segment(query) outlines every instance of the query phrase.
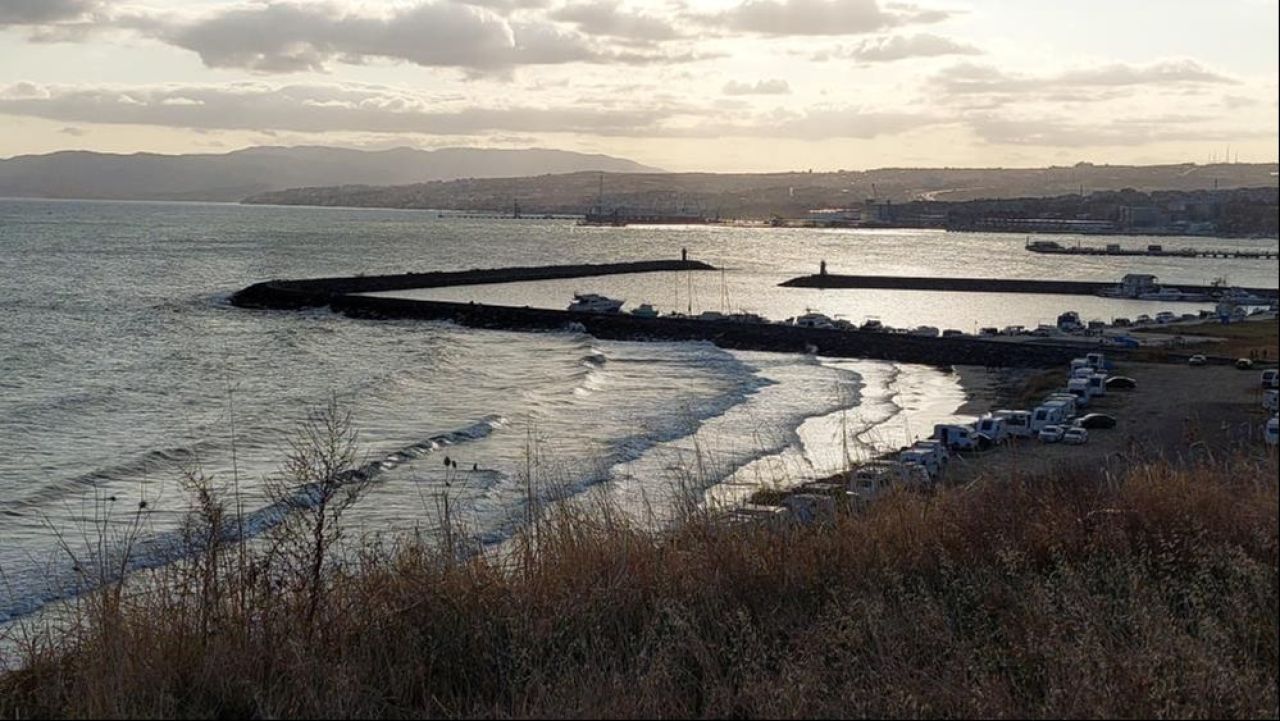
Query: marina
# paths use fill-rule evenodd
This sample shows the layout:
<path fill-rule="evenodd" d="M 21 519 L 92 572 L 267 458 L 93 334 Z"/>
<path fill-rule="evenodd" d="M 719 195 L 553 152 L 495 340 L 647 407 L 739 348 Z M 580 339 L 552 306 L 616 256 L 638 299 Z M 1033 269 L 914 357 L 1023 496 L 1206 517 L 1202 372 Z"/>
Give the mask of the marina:
<path fill-rule="evenodd" d="M 782 287 L 833 289 L 878 289 L 1030 294 L 1077 295 L 1112 297 L 1123 297 L 1136 300 L 1171 301 L 1183 300 L 1201 302 L 1214 299 L 1232 289 L 1213 285 L 1179 285 L 1177 296 L 1171 292 L 1121 294 L 1122 284 L 1094 281 L 1017 279 L 999 278 L 921 277 L 879 275 L 849 275 L 821 273 L 793 278 L 780 283 Z M 1274 302 L 1279 294 L 1276 288 L 1240 288 L 1235 290 L 1248 294 L 1263 302 Z"/>
<path fill-rule="evenodd" d="M 584 293 L 569 310 L 409 299 L 365 294 L 395 289 L 428 288 L 434 285 L 491 284 L 515 280 L 558 279 L 677 269 L 712 269 L 702 262 L 686 261 L 647 261 L 603 265 L 554 266 L 381 276 L 268 281 L 245 288 L 232 296 L 231 303 L 239 307 L 289 309 L 326 307 L 345 315 L 362 318 L 443 320 L 474 328 L 513 330 L 561 330 L 569 327 L 601 339 L 653 341 L 708 341 L 720 347 L 732 349 L 815 354 L 841 358 L 863 358 L 938 365 L 961 363 L 989 366 L 1042 367 L 1064 362 L 1080 352 L 1077 344 L 1015 342 L 964 335 L 939 337 L 916 333 L 887 333 L 865 324 L 862 328 L 840 327 L 816 320 L 817 314 L 783 323 L 759 322 L 755 316 L 732 317 L 634 314 L 616 312 L 622 302 Z M 606 312 L 585 312 L 580 307 L 583 300 L 591 307 Z"/>
<path fill-rule="evenodd" d="M 1049 254 L 1099 256 L 1131 256 L 1219 259 L 1277 260 L 1278 251 L 1268 250 L 1181 247 L 1177 248 L 1166 248 L 1161 244 L 1149 244 L 1141 248 L 1125 247 L 1118 243 L 1109 243 L 1103 246 L 1086 245 L 1078 244 L 1074 246 L 1064 245 L 1055 241 L 1033 240 L 1028 239 L 1023 247 L 1030 252 Z"/>

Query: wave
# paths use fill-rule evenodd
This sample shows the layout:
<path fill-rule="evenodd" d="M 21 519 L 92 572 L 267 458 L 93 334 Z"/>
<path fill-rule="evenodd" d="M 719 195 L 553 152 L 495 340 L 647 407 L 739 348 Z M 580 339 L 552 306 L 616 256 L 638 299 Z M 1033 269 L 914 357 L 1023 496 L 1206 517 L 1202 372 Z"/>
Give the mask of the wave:
<path fill-rule="evenodd" d="M 71 598 L 92 590 L 104 582 L 114 582 L 131 573 L 161 567 L 201 550 L 201 546 L 190 541 L 179 528 L 171 528 L 144 537 L 131 544 L 128 558 L 92 559 L 91 567 L 109 569 L 97 578 L 88 580 L 65 564 L 61 569 L 53 568 L 52 563 L 38 564 L 24 572 L 16 569 L 5 569 L 5 589 L 12 595 L 0 608 L 0 623 L 9 622 L 31 614 L 47 604 Z M 340 483 L 373 482 L 380 475 L 400 465 L 445 449 L 487 437 L 510 423 L 506 417 L 491 413 L 470 424 L 400 448 L 343 473 Z M 320 499 L 320 488 L 314 484 L 307 484 L 297 488 L 288 496 L 247 512 L 218 539 L 224 543 L 249 540 L 275 527 L 289 514 L 311 507 Z M 167 448 L 149 452 L 144 460 L 178 462 L 197 456 L 197 450 L 188 448 Z M 102 472 L 71 481 L 79 485 L 110 479 Z M 480 479 L 490 483 L 497 482 L 493 472 L 480 472 Z M 71 490 L 67 485 L 57 489 L 63 492 Z"/>

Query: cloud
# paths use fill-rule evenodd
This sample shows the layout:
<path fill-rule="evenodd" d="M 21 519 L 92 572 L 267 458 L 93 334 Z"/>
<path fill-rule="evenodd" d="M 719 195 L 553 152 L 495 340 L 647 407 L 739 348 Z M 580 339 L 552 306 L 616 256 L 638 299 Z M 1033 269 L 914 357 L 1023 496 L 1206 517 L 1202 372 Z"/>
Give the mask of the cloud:
<path fill-rule="evenodd" d="M 26 83 L 0 88 L 0 113 L 74 123 L 131 124 L 210 130 L 286 131 L 312 133 L 339 132 L 402 133 L 467 135 L 486 132 L 618 134 L 641 133 L 671 114 L 666 109 L 604 110 L 587 107 L 460 107 L 403 91 L 377 86 L 347 85 L 273 85 L 255 83 L 216 85 L 139 87 L 134 88 L 39 86 Z"/>
<path fill-rule="evenodd" d="M 1119 119 L 1081 123 L 1051 118 L 1011 118 L 1004 115 L 976 115 L 965 120 L 979 138 L 993 144 L 1060 147 L 1131 146 L 1160 142 L 1190 142 L 1232 140 L 1254 137 L 1274 137 L 1274 129 L 1204 127 L 1200 124 L 1213 119 L 1208 117 L 1179 115 Z"/>
<path fill-rule="evenodd" d="M 68 126 L 62 128 L 58 131 L 59 133 L 74 137 L 83 137 L 89 132 L 81 128 Z"/>
<path fill-rule="evenodd" d="M 0 0 L 0 26 L 23 25 L 41 25 L 82 19 L 102 5 L 101 0 Z"/>
<path fill-rule="evenodd" d="M 745 95 L 771 95 L 790 94 L 790 87 L 786 80 L 778 79 L 771 79 L 769 80 L 760 80 L 754 83 L 747 82 L 731 81 L 726 84 L 723 89 L 723 94 L 732 96 Z"/>
<path fill-rule="evenodd" d="M 105 0 L 0 0 L 0 24 L 21 24 L 30 30 L 30 39 L 42 41 L 80 41 L 97 32 L 126 30 L 198 54 L 206 67 L 240 69 L 261 73 L 324 71 L 333 63 L 360 64 L 381 60 L 460 69 L 470 74 L 507 74 L 516 67 L 580 62 L 606 64 L 659 64 L 701 59 L 688 53 L 669 55 L 657 49 L 613 50 L 581 32 L 526 10 L 546 5 L 542 0 L 413 0 L 384 6 L 352 0 L 264 0 L 223 3 L 198 11 L 187 8 L 164 11 L 129 5 L 108 6 Z M 648 43 L 676 36 L 674 29 L 655 18 L 623 12 L 605 1 L 563 9 L 577 26 Z"/>
<path fill-rule="evenodd" d="M 335 2 L 305 3 L 270 0 L 261 3 L 228 7 L 192 21 L 143 17 L 133 24 L 145 33 L 197 53 L 207 67 L 241 68 L 263 72 L 288 72 L 323 69 L 332 60 L 357 64 L 371 58 L 387 58 L 421 65 L 493 70 L 524 64 L 548 64 L 590 59 L 596 54 L 582 38 L 549 25 L 516 24 L 485 8 L 446 2 L 398 6 L 384 13 L 357 12 Z"/>
<path fill-rule="evenodd" d="M 983 53 L 977 47 L 932 34 L 917 34 L 908 36 L 898 35 L 873 38 L 849 47 L 841 47 L 831 51 L 822 51 L 812 56 L 815 61 L 823 61 L 836 58 L 851 59 L 867 63 L 890 62 L 915 57 L 929 57 L 949 55 L 975 55 Z"/>
<path fill-rule="evenodd" d="M 621 10 L 618 0 L 595 0 L 594 2 L 578 3 L 566 5 L 550 13 L 549 17 L 556 20 L 572 23 L 582 32 L 592 35 L 613 37 L 646 42 L 656 42 L 675 39 L 682 36 L 671 23 L 657 17 Z"/>
<path fill-rule="evenodd" d="M 846 35 L 871 33 L 907 24 L 937 22 L 949 17 L 949 13 L 941 10 L 929 10 L 906 4 L 886 5 L 883 9 L 876 0 L 747 0 L 742 4 L 720 13 L 700 16 L 703 23 L 735 30 L 771 35 Z"/>
<path fill-rule="evenodd" d="M 1051 75 L 1037 76 L 1007 73 L 995 67 L 962 63 L 943 70 L 932 78 L 932 82 L 944 93 L 955 96 L 964 95 L 1017 94 L 1040 93 L 1061 89 L 1110 88 L 1145 85 L 1236 84 L 1236 80 L 1209 70 L 1192 59 L 1163 60 L 1147 65 L 1115 64 L 1067 71 Z"/>

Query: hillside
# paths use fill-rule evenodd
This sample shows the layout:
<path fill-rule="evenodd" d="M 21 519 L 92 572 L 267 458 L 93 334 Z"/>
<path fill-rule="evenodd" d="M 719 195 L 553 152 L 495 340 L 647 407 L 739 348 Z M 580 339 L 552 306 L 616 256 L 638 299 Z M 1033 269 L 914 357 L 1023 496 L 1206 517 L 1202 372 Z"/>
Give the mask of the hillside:
<path fill-rule="evenodd" d="M 254 194 L 307 185 L 375 184 L 388 185 L 462 178 L 488 178 L 585 171 L 628 172 L 652 172 L 656 169 L 620 158 L 543 149 L 518 150 L 451 148 L 429 151 L 401 147 L 382 151 L 366 151 L 325 147 L 257 147 L 221 154 L 165 155 L 145 153 L 122 155 L 82 151 L 68 151 L 0 160 L 0 197 L 88 198 L 93 199 L 237 201 Z"/>
<path fill-rule="evenodd" d="M 516 201 L 528 213 L 582 213 L 601 199 L 606 207 L 667 210 L 696 209 L 708 215 L 729 218 L 795 217 L 812 208 L 860 206 L 867 198 L 893 201 L 963 201 L 983 198 L 1040 197 L 1129 188 L 1140 191 L 1175 190 L 1277 186 L 1276 164 L 1245 164 L 1130 166 L 1082 165 L 1033 169 L 919 169 L 899 168 L 821 173 L 729 174 L 692 173 L 609 173 L 585 172 L 539 177 L 463 180 L 380 187 L 362 186 L 301 188 L 252 196 L 245 202 L 271 204 L 471 210 L 507 210 Z"/>

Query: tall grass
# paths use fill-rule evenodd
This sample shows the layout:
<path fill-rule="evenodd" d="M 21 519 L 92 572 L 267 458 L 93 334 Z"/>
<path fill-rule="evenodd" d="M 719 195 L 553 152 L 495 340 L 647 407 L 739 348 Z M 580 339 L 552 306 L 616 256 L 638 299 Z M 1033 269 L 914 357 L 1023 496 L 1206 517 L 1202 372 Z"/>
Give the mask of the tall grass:
<path fill-rule="evenodd" d="M 1239 459 L 1193 467 L 1137 463 L 1115 478 L 1065 472 L 1052 477 L 993 478 L 927 495 L 897 493 L 822 525 L 729 523 L 692 507 L 676 530 L 659 534 L 639 528 L 607 505 L 557 504 L 542 507 L 503 555 L 465 554 L 417 535 L 332 554 L 336 518 L 310 507 L 274 541 L 230 554 L 217 524 L 229 524 L 222 494 L 198 483 L 189 531 L 205 548 L 183 561 L 86 596 L 62 634 L 32 636 L 23 668 L 0 677 L 0 717 L 452 717 L 1151 716 L 1276 717 L 1280 668 L 1280 535 L 1275 461 Z M 337 459 L 348 458 L 321 421 L 317 441 Z M 335 466 L 319 476 L 297 469 L 310 488 L 347 469 Z"/>

